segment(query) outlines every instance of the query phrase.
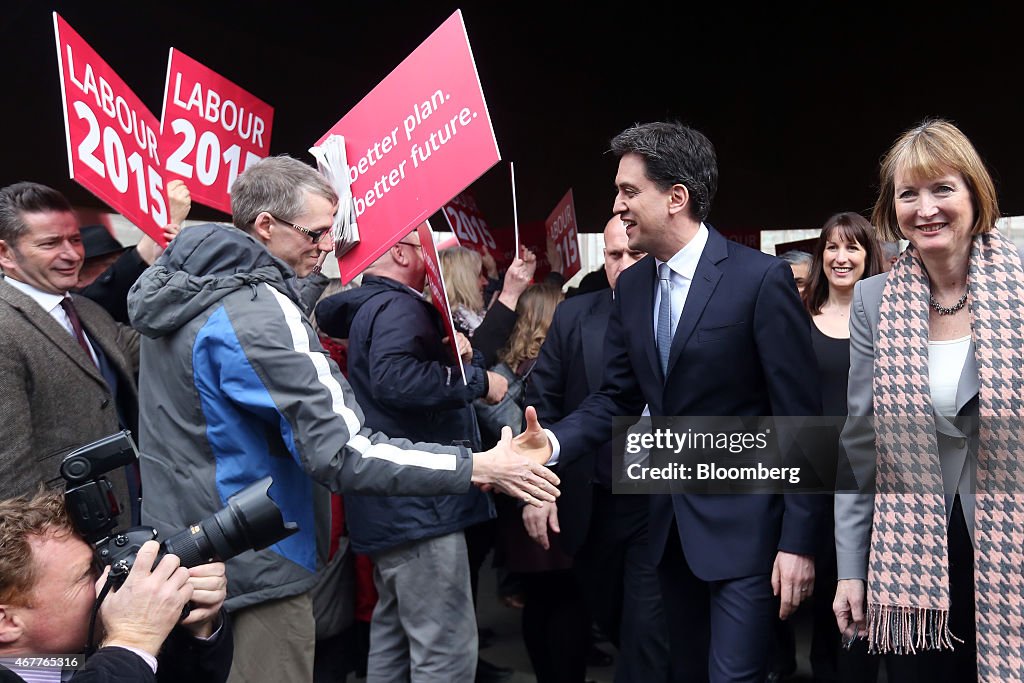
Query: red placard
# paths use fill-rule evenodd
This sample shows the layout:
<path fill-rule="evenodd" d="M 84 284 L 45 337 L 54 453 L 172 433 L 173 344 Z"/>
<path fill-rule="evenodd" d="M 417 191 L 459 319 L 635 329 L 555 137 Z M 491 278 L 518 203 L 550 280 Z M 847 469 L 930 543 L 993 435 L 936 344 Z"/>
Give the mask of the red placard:
<path fill-rule="evenodd" d="M 470 191 L 466 190 L 455 197 L 443 207 L 443 213 L 460 245 L 470 248 L 482 253 L 489 252 L 494 258 L 499 268 L 507 267 L 510 261 L 504 260 L 504 255 L 493 236 L 485 218 L 479 209 L 474 196 Z"/>
<path fill-rule="evenodd" d="M 236 177 L 251 165 L 269 154 L 274 108 L 178 50 L 171 48 L 169 58 L 160 130 L 165 158 L 166 179 L 180 178 L 189 186 L 192 200 L 231 214 L 229 190 Z"/>
<path fill-rule="evenodd" d="M 547 255 L 547 231 L 543 221 L 537 220 L 535 221 L 527 221 L 519 223 L 519 233 L 520 245 L 526 248 L 536 256 L 536 267 L 533 279 L 534 283 L 541 282 L 551 270 Z M 515 251 L 515 232 L 514 225 L 502 228 L 495 228 L 493 232 L 505 264 L 511 264 Z"/>
<path fill-rule="evenodd" d="M 553 242 L 561 260 L 560 272 L 567 280 L 580 270 L 581 263 L 578 240 L 576 217 L 572 191 L 571 188 L 544 222 L 548 238 Z"/>
<path fill-rule="evenodd" d="M 159 125 L 156 118 L 99 55 L 55 12 L 53 17 L 64 114 L 70 176 L 162 245 L 166 245 L 161 228 L 169 221 L 161 158 L 158 151 Z"/>
<path fill-rule="evenodd" d="M 458 363 L 464 384 L 468 384 L 462 359 L 459 353 L 454 324 L 446 294 L 446 290 L 432 231 L 427 221 L 417 227 L 417 233 L 420 240 L 422 256 L 425 262 L 427 279 L 432 301 L 434 305 L 440 313 L 455 357 Z"/>
<path fill-rule="evenodd" d="M 456 12 L 316 143 L 321 145 L 331 133 L 344 136 L 360 237 L 358 245 L 338 259 L 341 278 L 346 284 L 398 240 L 501 159 L 460 10 Z"/>

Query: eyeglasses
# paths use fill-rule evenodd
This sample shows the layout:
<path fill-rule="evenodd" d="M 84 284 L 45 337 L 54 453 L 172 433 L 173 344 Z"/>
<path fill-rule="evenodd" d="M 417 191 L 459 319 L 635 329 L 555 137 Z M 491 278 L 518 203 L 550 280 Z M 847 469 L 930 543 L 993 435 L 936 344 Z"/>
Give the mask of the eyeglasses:
<path fill-rule="evenodd" d="M 402 245 L 414 247 L 421 250 L 421 252 L 423 248 L 421 244 L 416 244 L 400 241 L 395 244 L 400 244 Z"/>
<path fill-rule="evenodd" d="M 278 222 L 289 226 L 295 230 L 305 235 L 314 244 L 318 244 L 327 233 L 331 231 L 331 227 L 314 230 L 286 221 L 282 220 L 268 213 L 272 219 Z"/>

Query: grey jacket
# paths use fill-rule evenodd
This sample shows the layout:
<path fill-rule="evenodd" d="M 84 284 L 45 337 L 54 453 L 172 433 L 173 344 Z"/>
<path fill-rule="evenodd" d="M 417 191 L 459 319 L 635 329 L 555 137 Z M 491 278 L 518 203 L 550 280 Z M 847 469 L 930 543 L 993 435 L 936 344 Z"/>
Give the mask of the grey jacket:
<path fill-rule="evenodd" d="M 857 481 L 858 493 L 837 493 L 835 497 L 835 538 L 839 579 L 866 579 L 874 503 L 873 495 L 876 463 L 875 434 L 872 424 L 873 408 L 872 383 L 881 298 L 887 275 L 884 273 L 858 282 L 855 286 L 850 319 L 850 347 L 851 359 L 848 396 L 848 418 L 841 436 L 841 444 L 849 460 Z M 977 397 L 979 382 L 973 341 L 956 390 L 957 418 L 951 421 L 943 417 L 934 418 L 946 501 L 947 522 L 950 515 L 955 494 L 959 492 L 967 526 L 973 538 L 974 516 L 974 478 L 977 450 Z"/>
<path fill-rule="evenodd" d="M 369 431 L 347 382 L 322 347 L 300 307 L 292 270 L 247 234 L 233 228 L 206 224 L 182 231 L 159 260 L 138 280 L 129 297 L 129 312 L 134 326 L 143 334 L 140 377 L 140 441 L 143 487 L 143 521 L 156 527 L 163 537 L 215 512 L 239 489 L 267 475 L 275 478 L 270 494 L 288 520 L 299 524 L 300 532 L 260 552 L 247 552 L 228 562 L 228 610 L 309 591 L 325 553 L 316 528 L 325 524 L 326 490 L 389 495 L 463 494 L 470 488 L 471 454 L 464 448 L 412 443 Z"/>

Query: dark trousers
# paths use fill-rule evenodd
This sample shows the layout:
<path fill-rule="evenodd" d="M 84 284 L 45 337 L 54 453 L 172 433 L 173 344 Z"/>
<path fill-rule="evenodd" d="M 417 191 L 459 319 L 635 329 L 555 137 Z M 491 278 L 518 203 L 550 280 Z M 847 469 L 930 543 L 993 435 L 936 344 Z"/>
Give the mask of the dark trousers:
<path fill-rule="evenodd" d="M 590 620 L 577 579 L 571 570 L 554 570 L 542 572 L 519 574 L 525 585 L 524 606 L 522 613 L 522 631 L 525 645 L 538 683 L 582 683 L 585 679 L 588 651 L 590 643 Z"/>
<path fill-rule="evenodd" d="M 768 674 L 773 626 L 778 613 L 777 601 L 772 594 L 770 574 L 719 581 L 702 581 L 693 574 L 684 557 L 675 524 L 673 523 L 662 559 L 657 568 L 669 627 L 672 680 L 678 683 L 762 683 Z"/>
<path fill-rule="evenodd" d="M 949 621 L 950 631 L 964 643 L 954 643 L 955 650 L 927 651 L 912 655 L 889 655 L 885 657 L 889 683 L 972 683 L 977 681 L 977 655 L 974 580 L 974 551 L 958 495 L 954 501 L 947 537 L 951 602 Z"/>
<path fill-rule="evenodd" d="M 651 562 L 648 541 L 649 499 L 644 495 L 615 495 L 598 484 L 593 489 L 592 512 L 587 538 L 576 555 L 574 564 L 594 620 L 619 650 L 614 679 L 616 683 L 663 683 L 669 680 L 669 657 L 667 628 L 657 573 Z"/>

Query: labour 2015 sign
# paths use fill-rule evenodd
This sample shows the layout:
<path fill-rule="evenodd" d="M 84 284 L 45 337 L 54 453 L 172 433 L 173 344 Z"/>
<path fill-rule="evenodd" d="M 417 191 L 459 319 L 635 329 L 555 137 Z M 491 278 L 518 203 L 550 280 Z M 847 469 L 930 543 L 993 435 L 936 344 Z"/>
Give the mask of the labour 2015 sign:
<path fill-rule="evenodd" d="M 155 117 L 107 64 L 58 14 L 53 13 L 63 103 L 70 174 L 72 178 L 161 244 L 165 244 L 162 228 L 169 220 L 158 138 L 159 125 Z"/>
<path fill-rule="evenodd" d="M 342 281 L 347 283 L 395 243 L 501 159 L 460 11 L 456 12 L 317 142 L 318 146 L 332 133 L 345 137 L 354 205 L 360 236 L 360 242 L 338 260 Z"/>
<path fill-rule="evenodd" d="M 170 52 L 161 122 L 162 148 L 166 154 L 165 166 L 168 180 L 178 177 L 189 186 L 193 200 L 231 214 L 229 191 L 236 177 L 254 163 L 268 155 L 273 115 L 272 107 L 173 47 Z"/>
<path fill-rule="evenodd" d="M 571 278 L 581 267 L 575 211 L 572 190 L 570 189 L 544 222 L 548 237 L 554 244 L 561 260 L 561 264 L 551 264 L 552 269 L 559 269 L 562 275 L 567 279 Z"/>

